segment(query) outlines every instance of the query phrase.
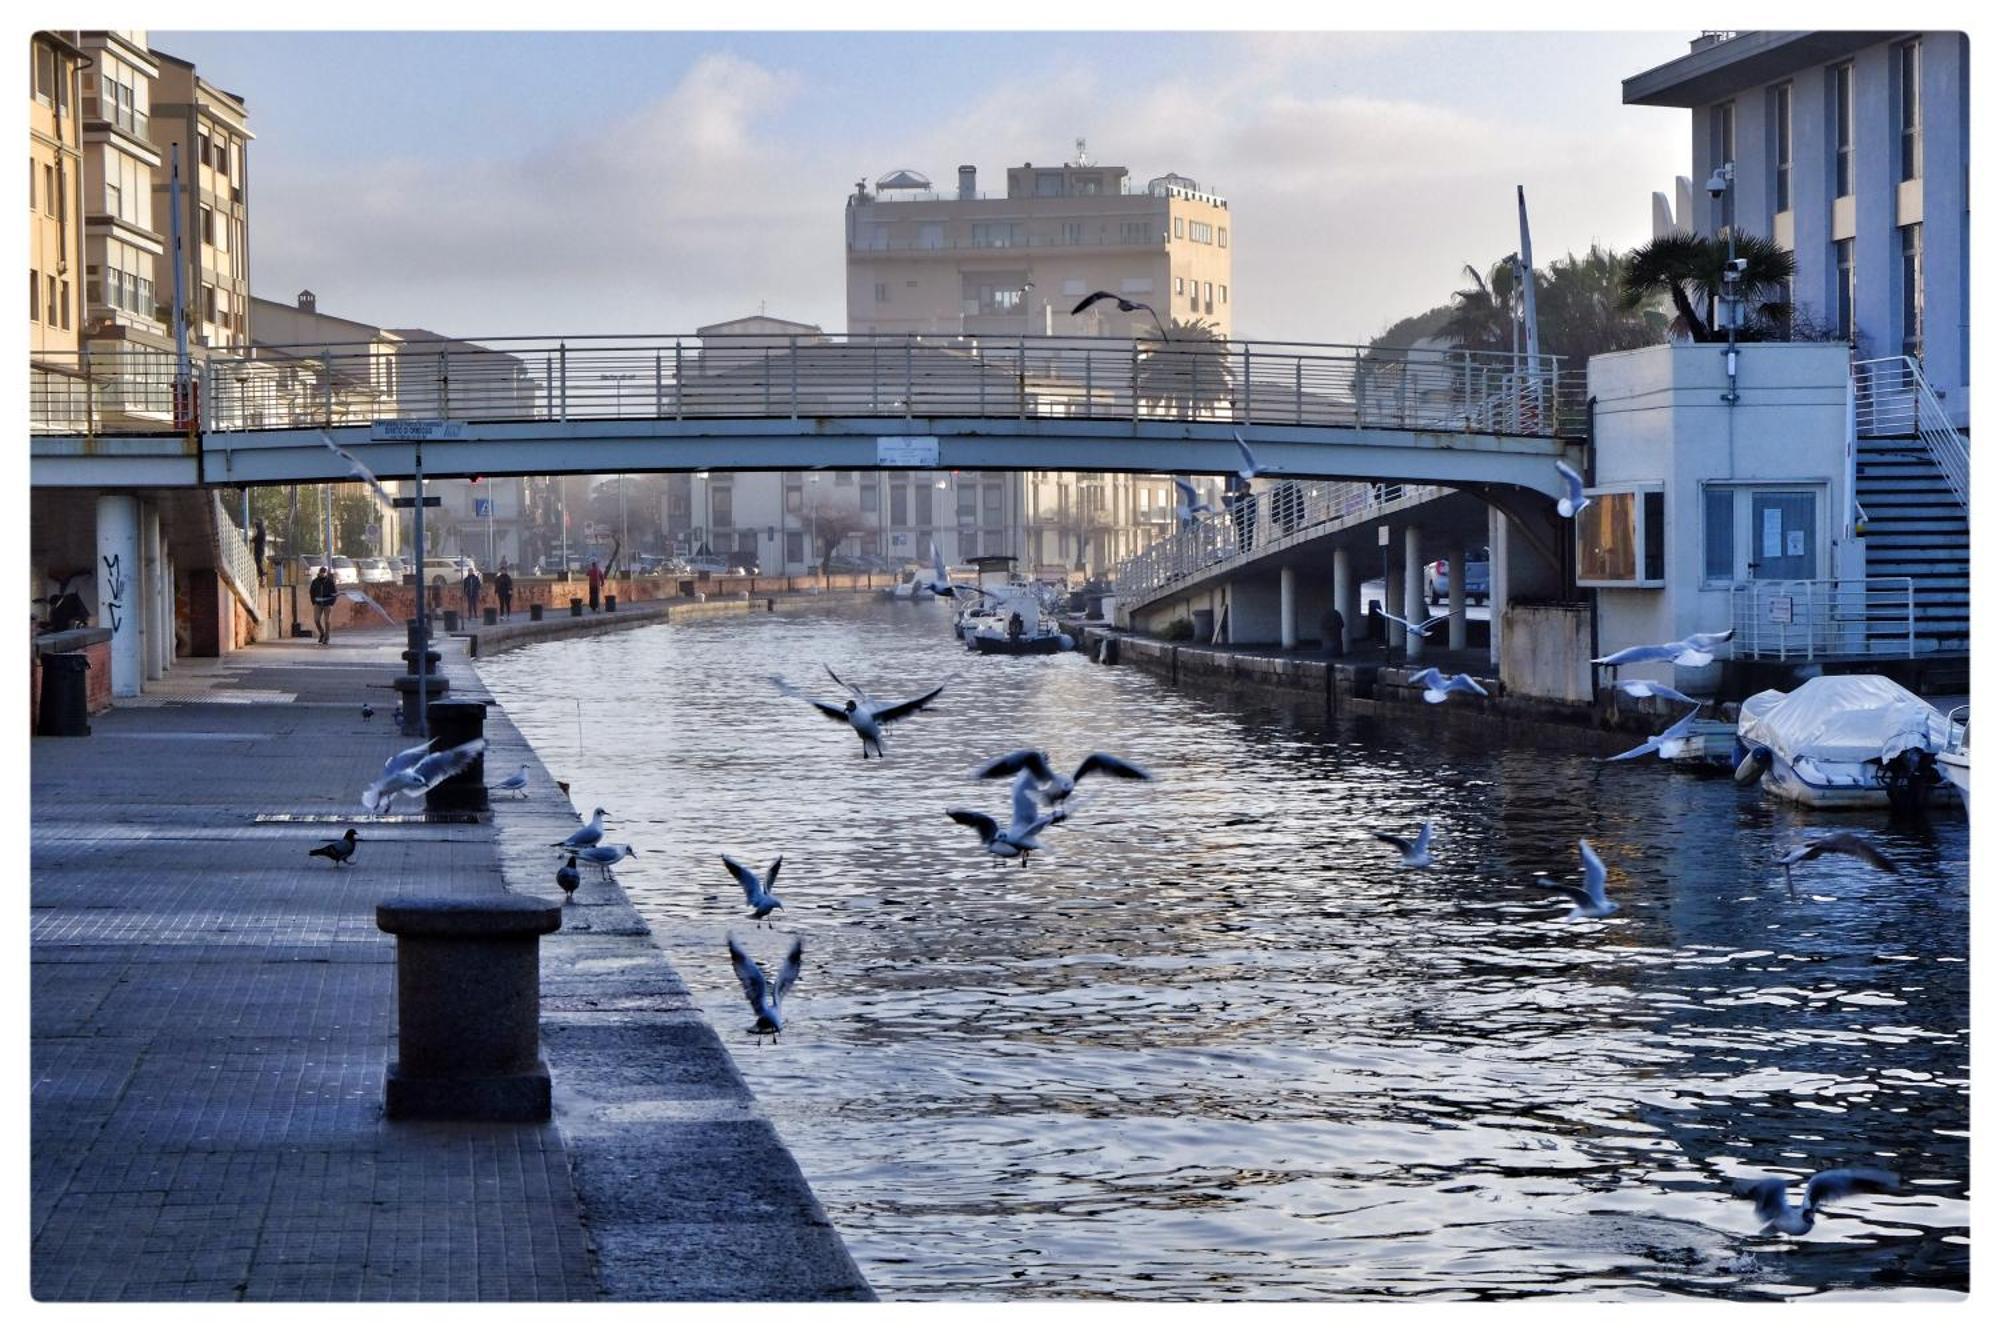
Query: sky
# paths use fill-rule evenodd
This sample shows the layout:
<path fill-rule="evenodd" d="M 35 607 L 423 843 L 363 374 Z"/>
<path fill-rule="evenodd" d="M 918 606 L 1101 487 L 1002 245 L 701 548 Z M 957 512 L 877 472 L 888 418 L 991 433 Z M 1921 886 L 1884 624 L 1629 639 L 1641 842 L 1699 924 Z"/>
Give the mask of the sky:
<path fill-rule="evenodd" d="M 982 188 L 1003 189 L 1006 165 L 1067 160 L 1081 135 L 1094 162 L 1129 166 L 1135 183 L 1173 170 L 1230 200 L 1236 336 L 1340 343 L 1366 341 L 1395 320 L 1446 300 L 1469 262 L 1483 268 L 1516 248 L 1515 184 L 1526 186 L 1538 264 L 1597 242 L 1624 249 L 1648 238 L 1651 194 L 1688 171 L 1688 112 L 1620 105 L 1620 79 L 1685 53 L 1690 33 L 1476 33 L 200 32 L 153 30 L 148 39 L 247 101 L 254 135 L 250 169 L 252 290 L 271 300 L 314 289 L 322 311 L 386 327 L 419 326 L 459 336 L 669 333 L 758 312 L 844 329 L 843 203 L 855 180 L 910 166 L 949 183 L 961 162 L 978 166 Z"/>

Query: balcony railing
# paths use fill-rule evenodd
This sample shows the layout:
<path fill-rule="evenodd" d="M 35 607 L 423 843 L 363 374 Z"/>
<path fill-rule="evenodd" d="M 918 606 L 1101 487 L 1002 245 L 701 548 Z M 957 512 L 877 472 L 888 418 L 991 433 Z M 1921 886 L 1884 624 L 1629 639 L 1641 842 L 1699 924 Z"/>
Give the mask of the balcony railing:
<path fill-rule="evenodd" d="M 1735 657 L 1803 661 L 1867 657 L 1914 657 L 1917 649 L 1914 580 L 1908 577 L 1809 580 L 1774 580 L 1739 583 L 1731 588 L 1733 638 L 1729 645 Z"/>

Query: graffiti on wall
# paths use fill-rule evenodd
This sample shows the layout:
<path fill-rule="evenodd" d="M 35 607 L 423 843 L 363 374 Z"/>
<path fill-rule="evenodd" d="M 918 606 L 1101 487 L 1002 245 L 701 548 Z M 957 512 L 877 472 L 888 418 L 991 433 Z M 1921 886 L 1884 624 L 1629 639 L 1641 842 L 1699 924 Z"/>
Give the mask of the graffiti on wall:
<path fill-rule="evenodd" d="M 113 633 L 118 632 L 122 626 L 121 612 L 126 585 L 122 570 L 122 560 L 119 554 L 114 553 L 102 557 L 105 568 L 108 597 L 104 601 L 103 610 L 107 613 Z"/>

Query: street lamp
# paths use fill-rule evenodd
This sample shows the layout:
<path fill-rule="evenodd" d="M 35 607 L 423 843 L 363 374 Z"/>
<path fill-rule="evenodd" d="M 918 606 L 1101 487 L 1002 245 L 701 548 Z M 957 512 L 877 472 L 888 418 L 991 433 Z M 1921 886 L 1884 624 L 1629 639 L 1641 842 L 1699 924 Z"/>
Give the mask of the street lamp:
<path fill-rule="evenodd" d="M 1721 400 L 1733 405 L 1740 399 L 1736 389 L 1737 369 L 1737 329 L 1740 322 L 1741 281 L 1748 262 L 1736 257 L 1734 242 L 1733 207 L 1725 203 L 1727 258 L 1722 277 L 1722 316 L 1727 332 L 1727 346 L 1724 354 L 1729 387 Z M 1711 199 L 1726 200 L 1733 186 L 1734 160 L 1722 163 L 1711 175 L 1706 187 Z"/>

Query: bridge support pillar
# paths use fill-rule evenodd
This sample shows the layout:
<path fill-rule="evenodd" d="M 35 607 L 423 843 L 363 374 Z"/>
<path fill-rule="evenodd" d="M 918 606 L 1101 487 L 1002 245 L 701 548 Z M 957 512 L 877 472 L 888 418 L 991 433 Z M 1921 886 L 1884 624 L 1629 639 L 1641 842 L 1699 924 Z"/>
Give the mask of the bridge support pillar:
<path fill-rule="evenodd" d="M 1356 624 L 1356 590 L 1350 553 L 1345 546 L 1335 548 L 1333 555 L 1333 592 L 1334 606 L 1340 617 L 1342 627 L 1339 634 L 1338 652 L 1343 656 L 1349 651 L 1350 639 Z"/>
<path fill-rule="evenodd" d="M 1448 561 L 1447 589 L 1448 625 L 1448 645 L 1451 650 L 1463 650 L 1467 644 L 1467 627 L 1465 581 L 1465 567 L 1467 552 L 1461 549 L 1450 554 Z"/>
<path fill-rule="evenodd" d="M 1503 624 L 1510 593 L 1508 536 L 1509 520 L 1500 509 L 1489 506 L 1487 511 L 1489 563 L 1489 660 L 1496 673 L 1502 661 Z"/>
<path fill-rule="evenodd" d="M 140 507 L 140 559 L 138 600 L 143 611 L 141 633 L 143 675 L 146 680 L 160 680 L 164 671 L 162 646 L 167 640 L 168 623 L 161 615 L 160 587 L 163 557 L 160 516 L 156 504 L 142 503 Z"/>
<path fill-rule="evenodd" d="M 139 501 L 131 496 L 99 495 L 96 508 L 96 567 L 98 624 L 112 628 L 110 649 L 112 697 L 136 697 L 141 691 L 143 672 Z"/>
<path fill-rule="evenodd" d="M 1297 594 L 1295 569 L 1288 564 L 1280 569 L 1279 599 L 1280 645 L 1285 650 L 1295 650 L 1298 645 L 1297 622 Z"/>
<path fill-rule="evenodd" d="M 1403 572 L 1404 580 L 1402 617 L 1408 622 L 1404 630 L 1405 659 L 1411 661 L 1421 660 L 1423 640 L 1413 628 L 1427 618 L 1428 607 L 1424 595 L 1424 574 L 1422 556 L 1422 529 L 1414 524 L 1405 527 Z M 1385 600 L 1389 592 L 1385 588 Z"/>

